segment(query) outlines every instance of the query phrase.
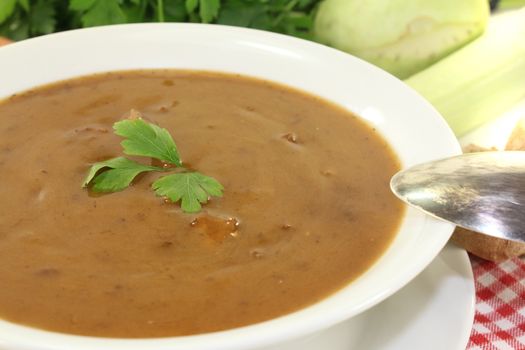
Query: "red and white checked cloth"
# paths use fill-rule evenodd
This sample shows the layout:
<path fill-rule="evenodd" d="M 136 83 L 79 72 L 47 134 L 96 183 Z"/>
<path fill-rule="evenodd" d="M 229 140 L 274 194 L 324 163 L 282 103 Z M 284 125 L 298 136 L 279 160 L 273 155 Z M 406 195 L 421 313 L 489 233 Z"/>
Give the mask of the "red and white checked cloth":
<path fill-rule="evenodd" d="M 467 350 L 525 350 L 525 262 L 517 258 L 498 263 L 490 262 L 471 256 L 471 260 L 474 273 L 476 292 L 476 313 L 473 328 Z"/>

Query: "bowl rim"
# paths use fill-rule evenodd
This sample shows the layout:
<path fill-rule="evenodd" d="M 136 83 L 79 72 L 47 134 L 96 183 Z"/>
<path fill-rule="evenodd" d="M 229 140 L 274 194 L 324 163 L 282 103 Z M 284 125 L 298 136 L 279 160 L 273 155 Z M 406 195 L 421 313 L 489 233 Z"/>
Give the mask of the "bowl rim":
<path fill-rule="evenodd" d="M 41 59 L 45 62 L 51 58 L 50 48 L 76 51 L 65 55 L 70 58 L 88 49 L 107 49 L 119 39 L 139 42 L 152 48 L 178 41 L 192 49 L 202 46 L 207 49 L 222 50 L 222 46 L 244 50 L 255 50 L 248 55 L 263 54 L 262 60 L 275 58 L 301 61 L 309 67 L 319 67 L 325 58 L 339 65 L 348 65 L 348 69 L 367 78 L 372 90 L 378 87 L 378 82 L 389 86 L 385 90 L 394 95 L 388 98 L 391 104 L 399 99 L 413 103 L 412 110 L 424 113 L 420 118 L 428 118 L 432 132 L 442 138 L 439 151 L 422 158 L 429 160 L 461 153 L 458 141 L 449 127 L 434 108 L 414 91 L 396 78 L 374 66 L 343 52 L 312 42 L 283 35 L 253 29 L 216 25 L 177 23 L 150 23 L 106 26 L 62 32 L 31 39 L 3 47 L 0 51 L 0 61 L 12 63 L 0 68 L 0 76 L 7 77 L 8 86 L 0 89 L 0 97 L 55 81 L 53 77 L 60 64 L 52 63 L 49 71 L 36 72 L 32 65 Z M 330 317 L 322 314 L 322 304 L 340 295 L 340 291 L 318 303 L 295 312 L 269 321 L 230 330 L 199 335 L 168 338 L 134 339 L 99 338 L 56 333 L 0 321 L 0 344 L 7 344 L 14 349 L 104 349 L 155 350 L 174 349 L 227 350 L 257 348 L 282 342 L 321 330 L 359 313 L 380 302 L 404 286 L 428 265 L 445 245 L 452 233 L 453 225 L 439 221 L 409 209 L 404 225 L 417 224 L 420 230 L 429 229 L 435 234 L 430 247 L 424 247 L 422 255 L 396 277 L 396 282 L 377 291 L 365 301 L 350 308 L 344 305 L 336 309 L 332 306 Z M 106 71 L 104 59 L 97 59 L 97 70 L 84 61 L 72 68 L 63 66 L 65 77 L 74 77 L 85 73 Z M 370 111 L 362 109 L 357 114 L 377 126 L 383 132 L 384 115 L 373 107 Z M 36 73 L 36 79 L 15 79 L 22 70 Z M 282 71 L 271 76 L 252 74 L 252 76 L 280 82 Z M 167 55 L 189 55 L 186 51 L 174 53 L 166 49 Z M 158 63 L 151 60 L 143 68 L 157 67 Z M 374 264 L 373 268 L 386 258 L 386 253 Z M 412 245 L 423 244 L 422 240 L 415 240 Z M 425 135 L 413 135 L 423 141 Z M 321 94 L 321 96 L 339 104 L 328 96 Z M 108 39 L 98 43 L 93 42 L 97 39 Z M 348 104 L 342 106 L 355 112 Z M 133 61 L 130 67 L 136 65 L 141 63 Z M 412 161 L 403 159 L 405 164 Z"/>

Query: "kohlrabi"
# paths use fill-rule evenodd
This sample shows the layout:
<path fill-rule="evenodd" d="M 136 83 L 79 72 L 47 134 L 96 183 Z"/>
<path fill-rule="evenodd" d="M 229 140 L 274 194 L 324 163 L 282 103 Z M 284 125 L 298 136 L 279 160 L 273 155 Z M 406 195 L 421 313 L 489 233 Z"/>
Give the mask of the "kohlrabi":
<path fill-rule="evenodd" d="M 325 0 L 320 6 L 316 16 L 314 29 L 316 40 L 360 57 L 384 69 L 401 78 L 405 78 L 425 68 L 479 36 L 485 28 L 489 15 L 489 5 L 487 0 Z"/>

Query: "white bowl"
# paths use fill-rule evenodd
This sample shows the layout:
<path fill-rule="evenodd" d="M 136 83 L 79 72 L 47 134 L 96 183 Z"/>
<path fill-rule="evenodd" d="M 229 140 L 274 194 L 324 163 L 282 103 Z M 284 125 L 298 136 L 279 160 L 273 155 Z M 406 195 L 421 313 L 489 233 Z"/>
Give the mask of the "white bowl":
<path fill-rule="evenodd" d="M 379 69 L 347 54 L 310 42 L 267 32 L 222 26 L 190 24 L 137 24 L 95 28 L 60 33 L 20 42 L 0 49 L 0 98 L 43 84 L 77 76 L 106 71 L 141 68 L 179 68 L 212 70 L 238 73 L 263 78 L 299 88 L 332 101 L 357 114 L 375 126 L 391 144 L 405 166 L 461 153 L 455 137 L 440 115 L 424 100 L 399 80 Z M 409 209 L 394 241 L 385 253 L 369 270 L 350 285 L 322 301 L 304 309 L 276 319 L 246 327 L 202 335 L 168 338 L 131 340 L 76 336 L 44 331 L 7 322 L 0 320 L 0 348 L 32 350 L 40 349 L 87 350 L 222 350 L 255 349 L 303 336 L 328 327 L 368 309 L 403 287 L 430 263 L 449 239 L 454 227 Z"/>

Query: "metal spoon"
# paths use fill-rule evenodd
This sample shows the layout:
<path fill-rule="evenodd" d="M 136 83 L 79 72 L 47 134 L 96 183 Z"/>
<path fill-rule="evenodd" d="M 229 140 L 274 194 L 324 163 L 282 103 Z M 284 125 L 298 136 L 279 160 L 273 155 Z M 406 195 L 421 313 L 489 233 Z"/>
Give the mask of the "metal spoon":
<path fill-rule="evenodd" d="M 398 197 L 407 203 L 422 210 L 431 215 L 448 221 L 465 228 L 495 237 L 511 240 L 525 242 L 525 151 L 503 151 L 501 152 L 489 152 L 471 153 L 417 165 L 394 175 L 391 180 L 391 189 Z"/>

